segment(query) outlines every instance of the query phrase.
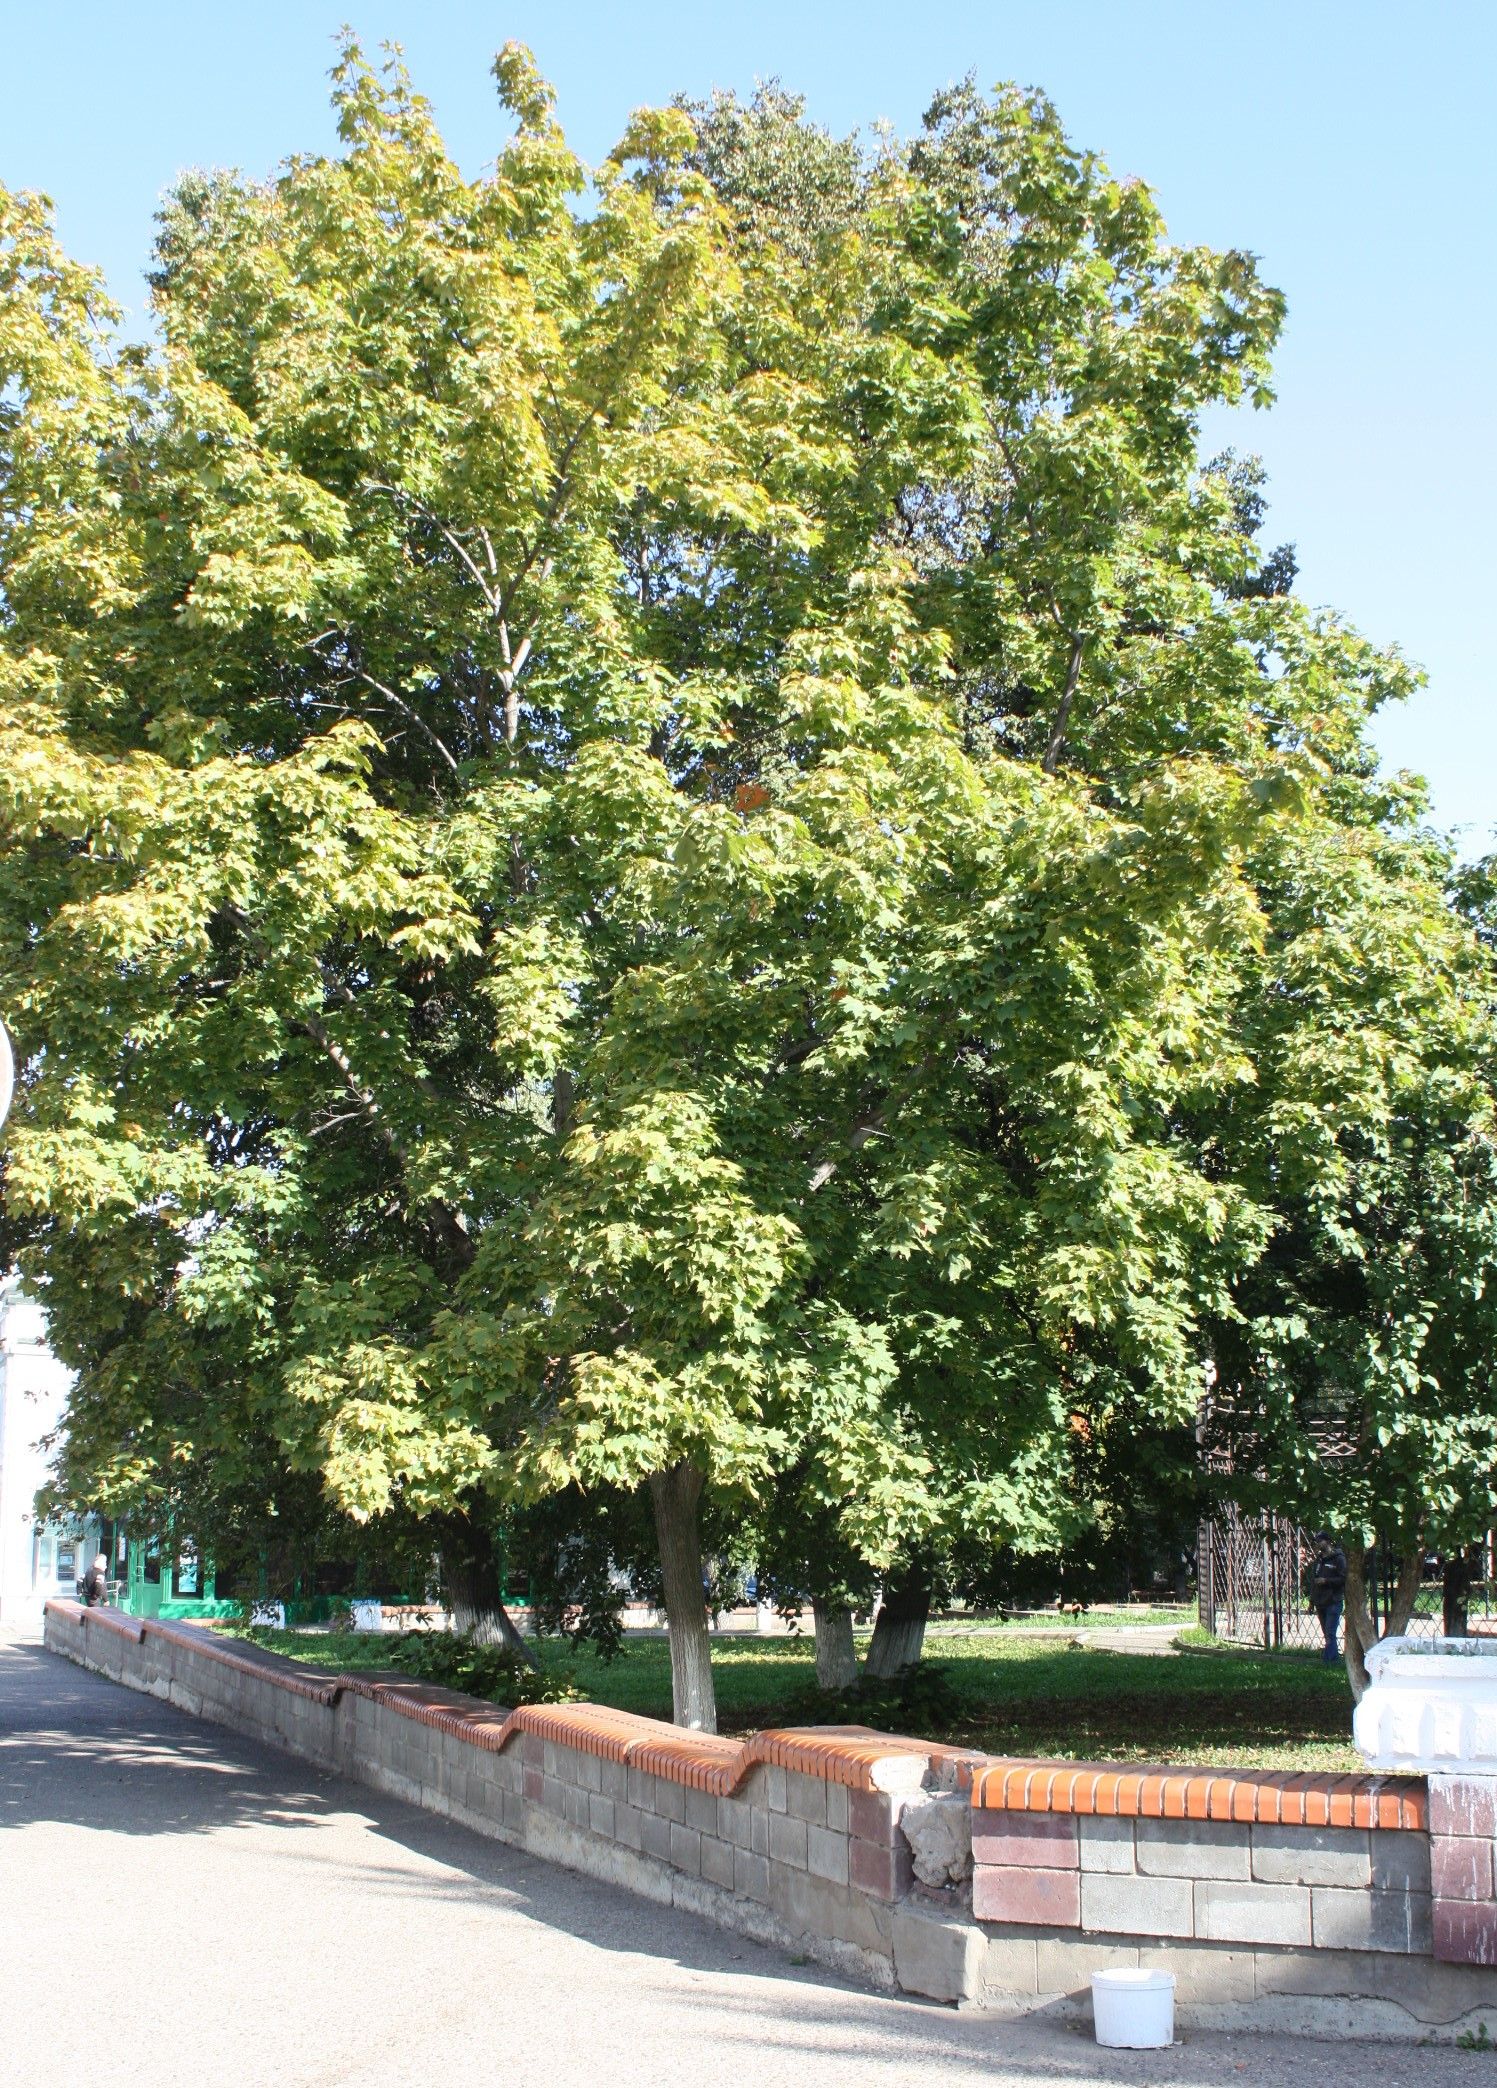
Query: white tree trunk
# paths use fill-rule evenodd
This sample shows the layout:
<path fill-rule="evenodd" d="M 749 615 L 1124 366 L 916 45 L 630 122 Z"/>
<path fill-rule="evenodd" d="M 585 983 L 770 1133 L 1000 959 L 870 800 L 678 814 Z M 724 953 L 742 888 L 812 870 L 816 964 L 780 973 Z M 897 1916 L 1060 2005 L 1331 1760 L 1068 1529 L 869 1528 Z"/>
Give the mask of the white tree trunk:
<path fill-rule="evenodd" d="M 813 1599 L 815 1626 L 815 1664 L 818 1689 L 829 1692 L 840 1692 L 854 1688 L 857 1678 L 857 1666 L 851 1608 L 846 1604 Z"/>
<path fill-rule="evenodd" d="M 492 1533 L 480 1520 L 462 1513 L 446 1517 L 438 1529 L 441 1585 L 457 1631 L 471 1634 L 477 1643 L 500 1644 L 532 1667 L 538 1666 L 536 1656 L 515 1625 L 504 1603 L 499 1563 Z"/>
<path fill-rule="evenodd" d="M 496 1597 L 488 1602 L 461 1596 L 454 1589 L 449 1598 L 455 1631 L 472 1637 L 477 1644 L 500 1644 L 534 1668 L 537 1664 L 536 1655 L 515 1624 L 502 1600 Z"/>

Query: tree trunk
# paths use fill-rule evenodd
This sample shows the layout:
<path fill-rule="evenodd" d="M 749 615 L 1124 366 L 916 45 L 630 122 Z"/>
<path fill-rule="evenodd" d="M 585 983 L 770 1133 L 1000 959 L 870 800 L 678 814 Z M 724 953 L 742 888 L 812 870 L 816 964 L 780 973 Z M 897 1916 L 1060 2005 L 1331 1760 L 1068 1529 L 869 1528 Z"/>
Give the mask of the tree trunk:
<path fill-rule="evenodd" d="M 1354 1703 L 1360 1703 L 1368 1685 L 1365 1652 L 1375 1641 L 1377 1634 L 1368 1603 L 1365 1570 L 1365 1553 L 1359 1533 L 1344 1542 L 1347 1570 L 1344 1598 L 1344 1657 Z"/>
<path fill-rule="evenodd" d="M 532 1667 L 538 1666 L 535 1654 L 515 1626 L 503 1600 L 500 1564 L 491 1529 L 473 1515 L 457 1513 L 441 1518 L 438 1531 L 438 1553 L 442 1586 L 457 1632 L 471 1634 L 477 1643 L 501 1645 Z"/>
<path fill-rule="evenodd" d="M 1442 1586 L 1442 1629 L 1445 1637 L 1466 1637 L 1469 1632 L 1469 1593 L 1474 1575 L 1472 1554 L 1469 1549 L 1446 1558 L 1443 1563 Z"/>
<path fill-rule="evenodd" d="M 1393 1595 L 1391 1613 L 1388 1618 L 1386 1635 L 1390 1638 L 1403 1636 L 1416 1610 L 1423 1572 L 1424 1550 L 1421 1544 L 1406 1554 L 1401 1561 Z"/>
<path fill-rule="evenodd" d="M 1343 1546 L 1347 1561 L 1347 1577 L 1344 1597 L 1345 1659 L 1354 1702 L 1360 1702 L 1369 1684 L 1365 1655 L 1380 1638 L 1368 1602 L 1366 1580 L 1366 1555 L 1359 1533 Z M 1386 1638 L 1398 1637 L 1404 1633 L 1416 1606 L 1422 1573 L 1423 1545 L 1403 1555 L 1387 1618 Z"/>
<path fill-rule="evenodd" d="M 701 1472 L 684 1462 L 650 1476 L 650 1484 L 661 1564 L 672 1673 L 674 1723 L 692 1729 L 715 1734 L 717 1725 L 697 1510 L 704 1482 Z"/>
<path fill-rule="evenodd" d="M 826 1692 L 846 1691 L 854 1687 L 857 1680 L 857 1666 L 851 1610 L 847 1604 L 812 1598 L 815 1626 L 815 1662 L 817 1687 Z"/>
<path fill-rule="evenodd" d="M 553 1076 L 552 1104 L 553 1130 L 558 1142 L 565 1142 L 572 1130 L 576 1104 L 575 1082 L 570 1069 L 558 1067 Z"/>
<path fill-rule="evenodd" d="M 876 1619 L 872 1638 L 864 1664 L 864 1678 L 872 1680 L 893 1680 L 920 1662 L 931 1600 L 930 1580 L 918 1569 L 909 1568 L 892 1575 L 885 1585 L 883 1602 Z"/>

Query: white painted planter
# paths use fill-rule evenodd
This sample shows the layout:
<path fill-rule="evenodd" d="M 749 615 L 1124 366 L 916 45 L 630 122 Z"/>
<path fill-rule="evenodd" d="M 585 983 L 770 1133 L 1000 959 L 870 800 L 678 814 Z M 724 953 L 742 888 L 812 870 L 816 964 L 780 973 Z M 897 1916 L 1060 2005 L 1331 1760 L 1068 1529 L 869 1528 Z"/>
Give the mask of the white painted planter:
<path fill-rule="evenodd" d="M 284 1629 L 286 1621 L 284 1603 L 276 1600 L 255 1603 L 251 1609 L 249 1622 L 252 1626 Z"/>
<path fill-rule="evenodd" d="M 1091 1979 L 1095 2038 L 1098 2045 L 1129 2048 L 1164 2048 L 1173 2043 L 1175 1974 L 1166 1971 L 1121 1967 L 1094 1972 Z"/>
<path fill-rule="evenodd" d="M 353 1600 L 350 1605 L 351 1624 L 354 1631 L 365 1632 L 383 1632 L 383 1606 L 378 1600 Z"/>
<path fill-rule="evenodd" d="M 1370 1684 L 1354 1714 L 1353 1738 L 1370 1765 L 1378 1769 L 1428 1773 L 1497 1776 L 1497 1642 L 1479 1638 L 1399 1639 L 1380 1641 L 1366 1655 Z"/>

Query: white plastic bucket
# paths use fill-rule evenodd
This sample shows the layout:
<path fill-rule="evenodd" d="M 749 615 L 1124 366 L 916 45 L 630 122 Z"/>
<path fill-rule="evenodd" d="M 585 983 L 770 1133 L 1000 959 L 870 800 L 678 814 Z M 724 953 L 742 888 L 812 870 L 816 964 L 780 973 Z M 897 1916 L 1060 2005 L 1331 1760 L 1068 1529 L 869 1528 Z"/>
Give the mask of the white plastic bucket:
<path fill-rule="evenodd" d="M 1094 1972 L 1091 1979 L 1095 2035 L 1098 2045 L 1133 2048 L 1167 2047 L 1173 2043 L 1175 1974 L 1166 1971 L 1121 1967 Z"/>

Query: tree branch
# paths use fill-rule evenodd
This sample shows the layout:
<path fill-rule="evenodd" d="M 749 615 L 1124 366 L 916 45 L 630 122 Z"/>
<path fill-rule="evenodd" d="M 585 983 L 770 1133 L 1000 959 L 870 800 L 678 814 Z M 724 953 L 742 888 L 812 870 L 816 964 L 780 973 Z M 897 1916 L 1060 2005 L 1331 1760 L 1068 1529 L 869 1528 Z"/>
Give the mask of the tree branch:
<path fill-rule="evenodd" d="M 359 1080 L 346 1052 L 329 1034 L 319 1018 L 309 1015 L 301 1018 L 297 1025 L 314 1041 L 338 1071 L 347 1090 L 359 1104 L 365 1116 L 404 1171 L 409 1165 L 408 1150 L 389 1124 L 376 1098 Z"/>
<path fill-rule="evenodd" d="M 440 737 L 409 703 L 396 692 L 363 670 L 355 670 L 356 678 L 374 689 L 397 707 L 431 743 L 446 762 L 453 775 L 459 774 L 459 764 Z"/>
<path fill-rule="evenodd" d="M 349 665 L 349 677 L 370 687 L 392 704 L 430 741 L 455 776 L 460 767 L 451 752 L 435 731 L 411 704 L 394 690 L 361 668 Z M 333 637 L 350 653 L 354 650 L 346 633 L 335 628 L 310 641 L 307 648 L 319 659 L 324 659 L 318 648 Z M 346 686 L 346 681 L 335 685 Z"/>
<path fill-rule="evenodd" d="M 536 528 L 534 539 L 515 571 L 500 593 L 496 613 L 507 621 L 517 591 L 532 568 L 543 547 L 546 533 L 559 518 L 570 489 L 567 475 L 572 460 L 583 438 L 603 409 L 595 407 L 587 413 L 564 445 L 555 467 L 556 477 L 551 496 Z M 551 562 L 548 557 L 545 568 L 549 572 Z"/>
<path fill-rule="evenodd" d="M 1070 658 L 1063 692 L 1049 738 L 1042 764 L 1043 773 L 1053 774 L 1063 749 L 1070 713 L 1079 682 L 1086 640 L 1083 633 L 1073 636 Z"/>
<path fill-rule="evenodd" d="M 859 1117 L 848 1137 L 847 1148 L 849 1153 L 858 1151 L 868 1140 L 882 1131 L 887 1112 L 887 1104 L 882 1101 Z M 815 1193 L 835 1175 L 841 1164 L 841 1159 L 825 1159 L 813 1170 L 808 1187 L 808 1193 Z"/>
<path fill-rule="evenodd" d="M 358 1079 L 348 1055 L 332 1037 L 318 1017 L 309 1015 L 289 1020 L 288 1026 L 312 1039 L 336 1067 L 346 1088 L 360 1106 L 360 1112 L 376 1127 L 381 1138 L 404 1169 L 409 1153 L 386 1119 L 376 1098 Z M 265 940 L 252 926 L 242 908 L 232 904 L 223 908 L 223 918 L 232 923 L 255 956 L 264 964 L 269 954 Z M 357 1006 L 357 999 L 345 983 L 334 978 L 325 959 L 318 964 L 325 984 L 349 1005 Z"/>
<path fill-rule="evenodd" d="M 309 1014 L 293 1024 L 316 1043 L 338 1072 L 349 1094 L 354 1098 L 368 1123 L 395 1160 L 410 1193 L 410 1152 L 389 1123 L 375 1095 L 361 1083 L 345 1051 L 328 1032 L 318 1017 Z M 444 1254 L 450 1268 L 460 1274 L 471 1266 L 477 1250 L 460 1211 L 447 1200 L 433 1197 L 412 1208 L 413 1217 L 424 1210 L 428 1215 L 426 1228 L 438 1250 Z"/>
<path fill-rule="evenodd" d="M 924 1054 L 912 1070 L 910 1087 L 899 1097 L 891 1097 L 886 1089 L 876 1100 L 873 1093 L 865 1088 L 865 1099 L 846 1142 L 847 1153 L 856 1152 L 872 1138 L 882 1134 L 889 1117 L 909 1100 L 915 1084 L 936 1062 L 937 1054 L 933 1051 Z M 809 1193 L 814 1193 L 834 1177 L 846 1154 L 819 1162 L 809 1181 Z"/>
<path fill-rule="evenodd" d="M 418 498 L 405 489 L 382 482 L 367 480 L 362 483 L 368 491 L 386 494 L 397 502 L 411 507 L 435 528 L 461 560 L 475 581 L 492 613 L 503 614 L 498 605 L 497 598 L 479 567 L 454 529 Z"/>

